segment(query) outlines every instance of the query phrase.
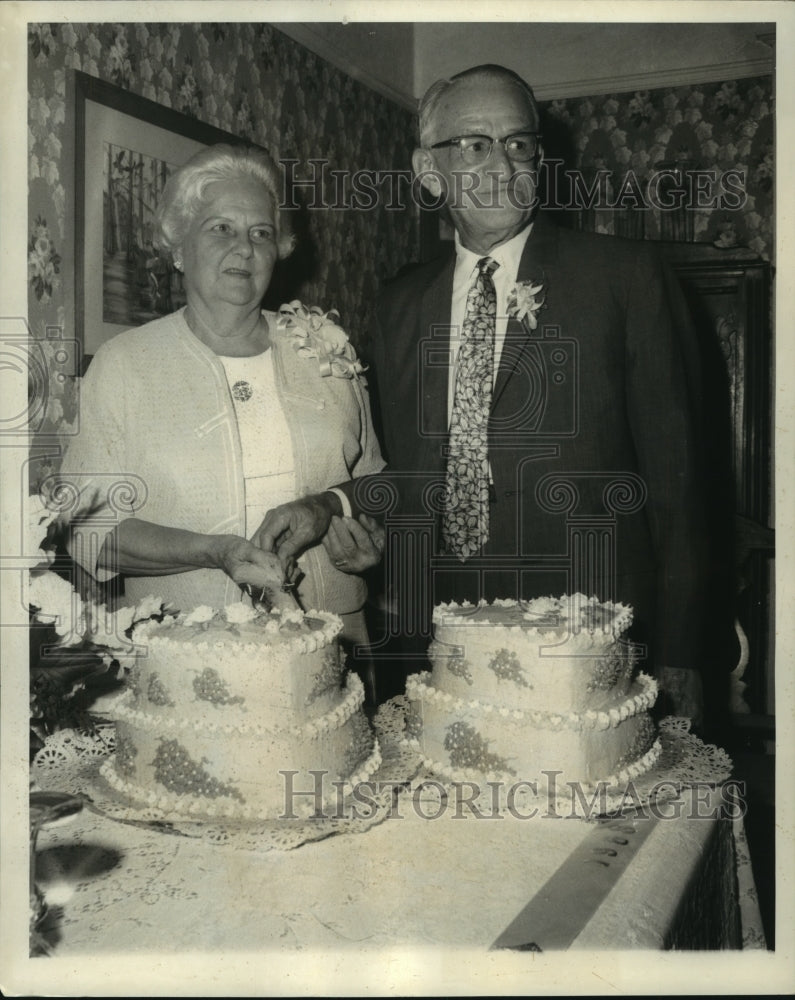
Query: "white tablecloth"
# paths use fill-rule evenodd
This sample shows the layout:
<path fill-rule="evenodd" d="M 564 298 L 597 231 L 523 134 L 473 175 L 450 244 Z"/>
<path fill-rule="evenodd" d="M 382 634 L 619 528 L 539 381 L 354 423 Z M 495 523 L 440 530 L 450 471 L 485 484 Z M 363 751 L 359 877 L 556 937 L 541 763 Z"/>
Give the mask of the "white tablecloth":
<path fill-rule="evenodd" d="M 41 831 L 38 844 L 37 879 L 54 914 L 45 927 L 54 954 L 67 956 L 189 950 L 380 949 L 397 946 L 460 947 L 485 951 L 573 854 L 600 830 L 598 822 L 541 814 L 533 818 L 476 818 L 463 808 L 459 819 L 451 805 L 436 819 L 422 818 L 438 810 L 433 795 L 404 793 L 398 800 L 393 816 L 364 833 L 339 835 L 289 851 L 241 850 L 110 819 L 87 808 L 67 826 Z M 700 804 L 690 792 L 683 795 L 679 818 L 646 820 L 653 825 L 638 851 L 592 915 L 585 912 L 576 885 L 589 874 L 585 867 L 568 866 L 573 891 L 549 904 L 569 908 L 573 949 L 678 948 L 740 948 L 744 942 L 739 890 L 746 895 L 745 946 L 763 945 L 749 892 L 750 869 L 739 822 L 719 817 L 720 792 L 700 790 Z M 676 803 L 667 803 L 666 812 L 676 813 Z"/>

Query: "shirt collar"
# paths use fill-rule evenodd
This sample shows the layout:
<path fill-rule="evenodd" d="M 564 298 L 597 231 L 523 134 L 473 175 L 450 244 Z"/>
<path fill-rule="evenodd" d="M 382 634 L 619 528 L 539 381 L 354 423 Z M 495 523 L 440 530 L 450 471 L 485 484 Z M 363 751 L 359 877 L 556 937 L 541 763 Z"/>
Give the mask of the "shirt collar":
<path fill-rule="evenodd" d="M 462 245 L 457 231 L 455 232 L 456 270 L 456 275 L 471 274 L 478 262 L 485 256 L 489 256 L 498 263 L 503 273 L 515 277 L 518 272 L 520 262 L 527 241 L 533 229 L 533 223 L 531 223 L 509 240 L 495 247 L 486 255 L 475 253 Z"/>

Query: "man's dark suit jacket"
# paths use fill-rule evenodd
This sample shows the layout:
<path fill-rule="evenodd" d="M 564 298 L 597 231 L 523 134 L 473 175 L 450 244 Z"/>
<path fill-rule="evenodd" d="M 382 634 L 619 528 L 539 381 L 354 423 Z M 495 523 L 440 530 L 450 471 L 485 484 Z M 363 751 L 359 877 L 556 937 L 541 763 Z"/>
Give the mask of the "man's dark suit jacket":
<path fill-rule="evenodd" d="M 430 600 L 530 597 L 579 589 L 635 607 L 635 639 L 649 643 L 647 669 L 664 666 L 700 668 L 705 572 L 705 514 L 700 470 L 699 359 L 696 341 L 677 281 L 663 265 L 652 244 L 566 230 L 539 216 L 523 253 L 517 281 L 543 281 L 547 298 L 536 330 L 510 319 L 492 400 L 489 452 L 494 487 L 490 515 L 490 538 L 484 551 L 490 566 L 507 556 L 506 570 L 477 573 L 478 558 L 447 572 L 423 557 L 407 573 L 431 575 Z M 394 512 L 417 516 L 433 508 L 433 484 L 443 484 L 448 415 L 448 349 L 455 254 L 451 251 L 441 259 L 407 273 L 385 288 L 378 308 L 378 326 L 371 355 L 376 407 L 386 456 L 400 499 Z M 603 567 L 614 567 L 605 578 L 571 575 L 570 568 L 587 564 L 589 551 Z"/>

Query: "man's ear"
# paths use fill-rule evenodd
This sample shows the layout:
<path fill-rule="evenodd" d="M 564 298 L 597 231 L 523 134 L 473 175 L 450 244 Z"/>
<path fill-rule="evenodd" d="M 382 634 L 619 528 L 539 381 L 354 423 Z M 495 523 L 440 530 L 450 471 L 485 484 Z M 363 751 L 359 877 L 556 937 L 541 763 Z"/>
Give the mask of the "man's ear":
<path fill-rule="evenodd" d="M 426 190 L 435 198 L 441 197 L 443 193 L 442 177 L 436 169 L 432 154 L 425 148 L 416 148 L 412 155 L 412 165 L 415 175 Z"/>

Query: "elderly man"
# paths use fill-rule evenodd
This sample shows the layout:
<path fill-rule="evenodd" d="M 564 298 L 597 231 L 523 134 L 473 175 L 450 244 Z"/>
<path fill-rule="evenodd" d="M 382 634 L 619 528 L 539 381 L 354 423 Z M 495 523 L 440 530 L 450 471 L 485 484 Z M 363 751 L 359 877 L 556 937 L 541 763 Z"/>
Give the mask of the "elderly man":
<path fill-rule="evenodd" d="M 537 209 L 536 184 L 542 153 L 539 112 L 530 87 L 514 73 L 499 66 L 479 66 L 432 85 L 420 106 L 420 146 L 412 156 L 415 173 L 430 194 L 443 198 L 455 231 L 455 247 L 444 258 L 413 270 L 388 286 L 380 299 L 372 360 L 390 479 L 404 520 L 415 536 L 423 517 L 432 522 L 430 550 L 390 546 L 393 580 L 403 574 L 399 611 L 407 634 L 423 615 L 416 602 L 529 597 L 578 590 L 634 606 L 636 639 L 648 645 L 646 668 L 684 683 L 685 697 L 672 707 L 697 712 L 705 572 L 704 515 L 700 481 L 697 349 L 677 284 L 660 262 L 653 245 L 573 232 L 555 226 Z M 275 510 L 266 522 L 259 542 L 286 558 L 330 529 L 325 541 L 337 561 L 356 571 L 375 553 L 374 539 L 357 521 L 334 515 L 360 512 L 364 491 L 346 487 Z M 429 639 L 412 629 L 419 648 Z"/>

